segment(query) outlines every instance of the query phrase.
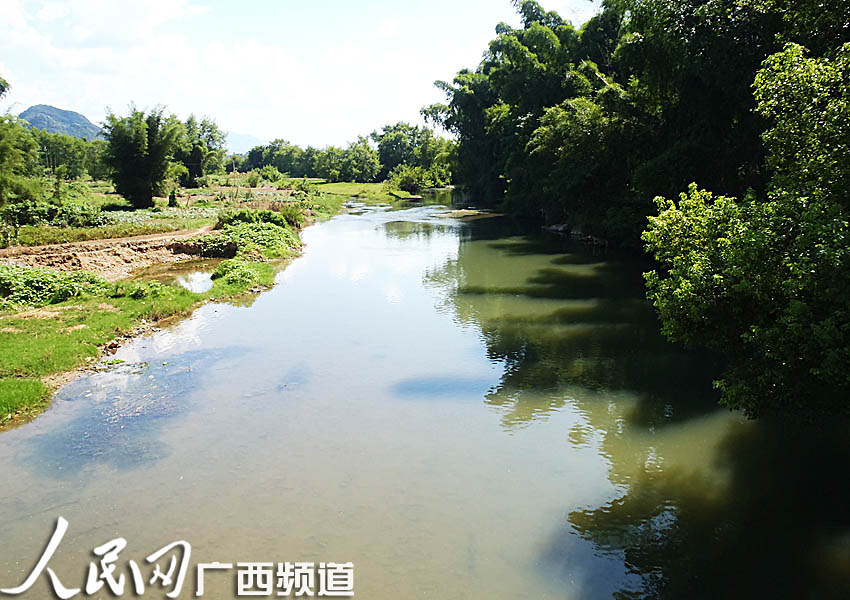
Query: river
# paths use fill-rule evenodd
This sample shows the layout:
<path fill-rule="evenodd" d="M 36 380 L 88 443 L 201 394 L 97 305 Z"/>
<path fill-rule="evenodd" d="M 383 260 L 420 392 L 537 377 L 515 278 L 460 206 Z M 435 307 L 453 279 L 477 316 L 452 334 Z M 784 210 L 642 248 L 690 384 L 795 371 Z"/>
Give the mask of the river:
<path fill-rule="evenodd" d="M 397 210 L 355 205 L 348 213 L 304 230 L 305 253 L 280 273 L 277 287 L 242 305 L 209 304 L 173 327 L 130 342 L 110 358 L 123 362 L 62 387 L 49 411 L 28 425 L 0 435 L 0 527 L 0 588 L 20 584 L 31 570 L 61 515 L 70 527 L 50 565 L 66 586 L 82 587 L 93 548 L 119 535 L 128 541 L 120 566 L 178 539 L 190 541 L 192 566 L 180 597 L 194 597 L 196 562 L 354 562 L 355 597 L 370 599 L 438 598 L 469 599 L 657 597 L 846 597 L 850 586 L 850 518 L 847 511 L 850 453 L 846 428 L 820 429 L 750 422 L 719 407 L 710 382 L 720 373 L 718 361 L 665 343 L 642 288 L 643 262 L 588 248 L 498 217 L 463 222 L 445 217 L 437 204 Z M 206 597 L 235 597 L 233 570 L 206 576 Z M 46 574 L 21 598 L 51 598 Z"/>

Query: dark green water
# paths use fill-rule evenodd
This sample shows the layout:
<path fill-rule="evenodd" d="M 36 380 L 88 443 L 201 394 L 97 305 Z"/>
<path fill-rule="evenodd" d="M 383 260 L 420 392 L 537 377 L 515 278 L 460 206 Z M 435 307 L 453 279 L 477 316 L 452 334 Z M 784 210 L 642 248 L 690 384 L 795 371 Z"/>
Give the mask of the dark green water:
<path fill-rule="evenodd" d="M 61 514 L 71 527 L 51 565 L 66 585 L 81 586 L 93 547 L 119 535 L 129 540 L 125 558 L 140 558 L 178 538 L 192 542 L 192 562 L 354 561 L 356 597 L 368 599 L 444 598 L 777 597 L 847 597 L 850 589 L 850 445 L 844 424 L 818 428 L 749 422 L 718 408 L 710 383 L 719 368 L 705 356 L 686 353 L 661 339 L 655 316 L 643 298 L 641 263 L 582 248 L 498 218 L 463 223 L 442 217 L 436 205 L 397 211 L 363 208 L 305 230 L 306 253 L 281 273 L 278 286 L 248 306 L 206 305 L 178 326 L 128 344 L 114 357 L 127 362 L 111 371 L 85 377 L 63 388 L 49 412 L 25 427 L 0 435 L 0 588 L 19 584 L 34 564 Z M 207 598 L 233 598 L 233 578 L 207 581 Z M 26 598 L 48 597 L 44 577 Z M 194 576 L 191 572 L 181 597 L 194 596 Z"/>

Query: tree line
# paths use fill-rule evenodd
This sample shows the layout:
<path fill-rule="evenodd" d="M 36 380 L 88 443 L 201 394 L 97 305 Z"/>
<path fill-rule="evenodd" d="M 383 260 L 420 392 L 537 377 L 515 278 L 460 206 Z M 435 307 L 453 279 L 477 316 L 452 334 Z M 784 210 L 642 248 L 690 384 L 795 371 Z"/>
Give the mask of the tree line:
<path fill-rule="evenodd" d="M 228 168 L 245 171 L 271 166 L 291 177 L 319 178 L 331 182 L 349 181 L 358 183 L 389 181 L 397 188 L 413 192 L 430 187 L 441 187 L 452 183 L 456 147 L 453 141 L 436 135 L 432 129 L 399 122 L 382 128 L 366 136 L 361 136 L 344 148 L 334 146 L 318 149 L 311 146 L 303 148 L 280 139 L 253 148 L 243 156 L 234 157 Z"/>
<path fill-rule="evenodd" d="M 479 202 L 603 237 L 622 246 L 638 248 L 643 243 L 658 263 L 647 276 L 648 294 L 660 313 L 665 333 L 676 341 L 715 349 L 728 356 L 729 368 L 718 383 L 724 402 L 753 416 L 776 412 L 850 412 L 850 198 L 850 3 L 836 0 L 605 0 L 599 13 L 578 29 L 532 0 L 514 1 L 523 26 L 499 24 L 478 68 L 460 70 L 452 82 L 437 82 L 447 101 L 424 108 L 423 115 L 457 135 L 457 178 Z"/>
<path fill-rule="evenodd" d="M 0 205 L 18 202 L 37 202 L 49 199 L 50 191 L 49 180 L 55 180 L 54 190 L 60 183 L 85 178 L 100 180 L 112 179 L 118 192 L 125 196 L 136 208 L 153 206 L 153 197 L 165 193 L 168 186 L 194 187 L 205 174 L 224 172 L 226 158 L 225 135 L 211 118 L 199 119 L 192 115 L 183 122 L 173 115 L 166 116 L 160 108 L 145 113 L 132 106 L 127 116 L 107 115 L 102 139 L 87 140 L 28 127 L 23 121 L 7 115 L 0 117 Z M 3 81 L 2 93 L 9 88 Z"/>

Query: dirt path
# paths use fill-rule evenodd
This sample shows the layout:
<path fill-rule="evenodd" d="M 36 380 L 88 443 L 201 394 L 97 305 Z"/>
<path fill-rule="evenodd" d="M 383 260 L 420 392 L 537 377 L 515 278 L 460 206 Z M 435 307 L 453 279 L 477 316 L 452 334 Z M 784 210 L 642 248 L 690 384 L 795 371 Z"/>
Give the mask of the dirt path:
<path fill-rule="evenodd" d="M 98 274 L 112 281 L 128 277 L 133 270 L 165 262 L 176 262 L 197 257 L 200 249 L 191 239 L 210 231 L 212 227 L 208 226 L 203 228 L 145 235 L 39 246 L 17 246 L 0 250 L 0 263 L 47 267 L 63 271 L 84 270 Z"/>

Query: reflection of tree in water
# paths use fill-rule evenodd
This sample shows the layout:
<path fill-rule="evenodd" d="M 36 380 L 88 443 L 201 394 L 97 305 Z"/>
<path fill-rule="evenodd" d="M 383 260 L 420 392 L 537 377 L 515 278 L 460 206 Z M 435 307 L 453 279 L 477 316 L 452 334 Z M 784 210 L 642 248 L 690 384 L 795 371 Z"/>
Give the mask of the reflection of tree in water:
<path fill-rule="evenodd" d="M 387 237 L 394 239 L 406 240 L 411 239 L 429 239 L 436 233 L 443 233 L 449 230 L 449 226 L 439 224 L 410 221 L 392 221 L 384 224 L 384 229 Z"/>
<path fill-rule="evenodd" d="M 846 423 L 802 428 L 797 424 L 781 425 L 763 423 L 734 431 L 722 442 L 717 459 L 729 475 L 728 484 L 717 486 L 694 472 L 646 471 L 630 487 L 628 494 L 595 510 L 573 512 L 563 530 L 553 538 L 545 558 L 554 565 L 568 560 L 563 547 L 573 531 L 594 542 L 602 552 L 624 552 L 627 568 L 643 578 L 644 588 L 635 592 L 622 592 L 616 597 L 689 598 L 745 597 L 786 598 L 850 598 L 850 526 L 850 440 Z"/>
<path fill-rule="evenodd" d="M 645 300 L 640 265 L 571 246 L 567 240 L 553 236 L 505 236 L 506 221 L 495 219 L 475 223 L 463 232 L 457 259 L 428 275 L 429 283 L 448 291 L 447 302 L 460 321 L 479 325 L 492 359 L 505 361 L 506 369 L 498 389 L 487 397 L 490 404 L 505 409 L 505 427 L 515 427 L 564 406 L 566 387 L 577 394 L 615 390 L 628 391 L 637 397 L 632 418 L 642 423 L 661 422 L 714 408 L 715 398 L 710 382 L 716 370 L 705 357 L 685 352 L 662 339 L 654 312 Z"/>
<path fill-rule="evenodd" d="M 538 236 L 505 236 L 505 224 L 493 219 L 464 228 L 457 259 L 429 275 L 428 283 L 443 290 L 447 305 L 459 321 L 480 327 L 491 359 L 504 361 L 505 370 L 497 390 L 485 400 L 503 411 L 503 426 L 515 430 L 570 404 L 583 416 L 568 434 L 575 446 L 594 444 L 610 463 L 610 480 L 623 488 L 625 495 L 598 508 L 574 511 L 551 539 L 541 561 L 572 579 L 577 563 L 570 537 L 578 535 L 594 543 L 601 554 L 623 557 L 628 571 L 640 577 L 643 587 L 623 589 L 617 597 L 850 597 L 850 510 L 850 440 L 839 426 L 803 432 L 797 427 L 735 422 L 717 408 L 710 381 L 719 369 L 705 357 L 685 352 L 663 340 L 652 308 L 645 301 L 639 265 L 572 247 L 563 240 Z M 727 433 L 717 448 L 718 431 Z"/>

